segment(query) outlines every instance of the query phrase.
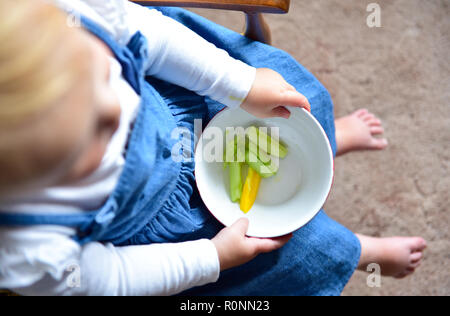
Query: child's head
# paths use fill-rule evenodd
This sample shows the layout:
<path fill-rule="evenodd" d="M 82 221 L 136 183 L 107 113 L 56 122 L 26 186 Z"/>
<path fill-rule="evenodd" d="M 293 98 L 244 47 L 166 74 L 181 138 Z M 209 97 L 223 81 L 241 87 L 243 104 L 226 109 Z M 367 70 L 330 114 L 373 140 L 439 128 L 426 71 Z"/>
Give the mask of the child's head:
<path fill-rule="evenodd" d="M 109 51 L 102 42 L 80 28 L 69 26 L 67 16 L 57 8 L 41 0 L 0 0 L 0 195 L 16 189 L 61 183 L 85 176 L 93 171 L 100 163 L 108 142 L 117 128 L 120 115 L 120 108 L 115 94 L 109 86 Z"/>

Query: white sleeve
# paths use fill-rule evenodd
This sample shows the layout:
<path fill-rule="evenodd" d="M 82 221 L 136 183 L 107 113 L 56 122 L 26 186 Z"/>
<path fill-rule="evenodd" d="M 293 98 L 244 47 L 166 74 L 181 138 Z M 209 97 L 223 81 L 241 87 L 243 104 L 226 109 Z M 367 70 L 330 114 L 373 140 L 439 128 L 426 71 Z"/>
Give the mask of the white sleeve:
<path fill-rule="evenodd" d="M 61 235 L 43 226 L 39 228 L 26 228 L 8 229 L 0 231 L 2 242 L 0 246 L 0 288 L 8 288 L 20 294 L 29 295 L 122 295 L 126 296 L 143 295 L 173 295 L 194 287 L 217 281 L 220 271 L 220 266 L 216 249 L 210 240 L 203 240 L 174 244 L 158 244 L 139 246 L 115 247 L 111 244 L 91 243 L 81 247 L 67 236 Z"/>
<path fill-rule="evenodd" d="M 176 244 L 159 244 L 139 246 L 115 247 L 111 244 L 104 246 L 98 243 L 93 243 L 84 247 L 81 259 L 80 273 L 81 279 L 80 285 L 82 294 L 93 295 L 117 295 L 124 296 L 173 295 L 194 287 L 217 281 L 220 270 L 217 252 L 211 241 L 207 239 Z"/>
<path fill-rule="evenodd" d="M 139 31 L 147 38 L 149 46 L 149 62 L 147 66 L 147 74 L 191 90 L 202 96 L 208 96 L 221 103 L 230 107 L 238 107 L 246 98 L 253 84 L 257 69 L 229 56 L 227 52 L 210 43 L 177 21 L 165 16 L 156 10 L 151 10 L 127 1 L 126 5 L 128 24 L 131 32 Z"/>
<path fill-rule="evenodd" d="M 140 31 L 147 39 L 149 46 L 149 58 L 146 68 L 149 75 L 180 86 L 195 92 L 200 95 L 209 97 L 229 107 L 239 107 L 247 96 L 254 82 L 256 74 L 256 69 L 232 57 L 224 50 L 218 48 L 204 39 L 188 28 L 156 10 L 152 10 L 126 0 L 52 0 L 69 13 L 75 11 L 85 15 L 101 25 L 106 30 L 121 44 L 126 44 L 134 33 Z"/>

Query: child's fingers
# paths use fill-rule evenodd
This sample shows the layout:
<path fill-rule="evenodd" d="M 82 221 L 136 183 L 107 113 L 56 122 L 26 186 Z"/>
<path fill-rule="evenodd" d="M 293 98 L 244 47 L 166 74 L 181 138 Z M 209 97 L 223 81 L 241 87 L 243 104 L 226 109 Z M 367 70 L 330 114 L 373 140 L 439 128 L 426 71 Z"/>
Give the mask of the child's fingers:
<path fill-rule="evenodd" d="M 259 253 L 265 253 L 273 251 L 278 249 L 282 247 L 291 239 L 293 235 L 289 234 L 284 236 L 276 238 L 269 239 L 257 238 L 250 238 L 251 240 L 255 245 L 258 254 Z"/>
<path fill-rule="evenodd" d="M 311 108 L 310 104 L 308 100 L 305 96 L 300 93 L 296 91 L 289 90 L 284 93 L 283 100 L 283 105 L 303 108 L 310 112 Z"/>
<path fill-rule="evenodd" d="M 284 107 L 276 107 L 278 108 L 274 108 L 271 113 L 274 117 L 281 117 L 287 119 L 289 119 L 291 114 L 291 112 Z"/>

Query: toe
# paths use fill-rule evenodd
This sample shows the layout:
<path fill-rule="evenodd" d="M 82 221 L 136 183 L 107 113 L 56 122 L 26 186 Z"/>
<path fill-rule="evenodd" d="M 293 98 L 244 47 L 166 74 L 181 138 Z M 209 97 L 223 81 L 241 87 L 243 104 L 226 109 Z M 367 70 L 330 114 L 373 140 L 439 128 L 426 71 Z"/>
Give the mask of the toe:
<path fill-rule="evenodd" d="M 406 269 L 406 274 L 409 275 L 414 273 L 416 269 L 417 268 L 411 267 L 410 267 Z"/>
<path fill-rule="evenodd" d="M 370 129 L 371 134 L 374 135 L 380 135 L 384 133 L 384 128 L 380 126 L 372 126 Z"/>
<path fill-rule="evenodd" d="M 369 112 L 368 111 L 367 109 L 361 109 L 359 110 L 355 112 L 354 111 L 354 115 L 358 116 L 356 117 L 361 117 Z"/>
<path fill-rule="evenodd" d="M 369 126 L 382 126 L 382 122 L 378 119 L 376 118 L 374 118 L 366 122 Z"/>
<path fill-rule="evenodd" d="M 412 243 L 411 248 L 412 252 L 420 252 L 426 249 L 427 245 L 426 241 L 422 238 L 421 237 L 417 237 L 412 240 Z"/>
<path fill-rule="evenodd" d="M 360 117 L 363 121 L 367 123 L 371 121 L 372 120 L 376 119 L 376 118 L 373 114 L 369 113 L 368 113 L 366 114 L 365 114 Z"/>
<path fill-rule="evenodd" d="M 411 269 L 418 269 L 416 268 L 420 267 L 421 263 L 421 261 L 417 261 L 419 262 L 413 263 L 408 267 Z"/>
<path fill-rule="evenodd" d="M 410 272 L 406 271 L 404 272 L 403 272 L 399 274 L 396 276 L 394 277 L 397 279 L 403 279 L 407 277 L 408 276 L 414 272 Z"/>
<path fill-rule="evenodd" d="M 414 268 L 407 268 L 405 271 L 399 274 L 394 278 L 399 279 L 403 279 L 407 277 L 408 276 L 409 276 L 415 272 L 417 270 Z"/>
<path fill-rule="evenodd" d="M 418 262 L 422 259 L 423 255 L 423 253 L 421 252 L 416 252 L 412 254 L 411 255 L 410 259 L 413 264 Z"/>
<path fill-rule="evenodd" d="M 381 150 L 385 149 L 388 145 L 388 143 L 387 139 L 382 139 L 372 138 L 371 144 L 371 148 L 375 149 L 376 150 Z"/>

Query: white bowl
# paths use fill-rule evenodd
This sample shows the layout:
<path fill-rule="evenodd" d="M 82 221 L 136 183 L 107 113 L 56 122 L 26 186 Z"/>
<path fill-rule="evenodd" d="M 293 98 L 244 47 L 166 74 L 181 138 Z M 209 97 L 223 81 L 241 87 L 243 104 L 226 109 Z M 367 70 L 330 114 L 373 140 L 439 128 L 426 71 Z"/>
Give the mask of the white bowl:
<path fill-rule="evenodd" d="M 220 128 L 224 135 L 227 127 L 245 127 L 253 126 L 278 127 L 281 141 L 288 146 L 288 156 L 280 161 L 280 168 L 276 176 L 266 179 L 262 179 L 260 188 L 256 202 L 248 214 L 244 214 L 240 209 L 239 203 L 234 203 L 230 200 L 228 171 L 224 169 L 222 162 L 207 162 L 202 154 L 208 141 L 203 133 L 196 148 L 195 156 L 196 164 L 195 173 L 197 185 L 201 196 L 205 204 L 214 217 L 224 225 L 229 226 L 242 217 L 248 217 L 249 223 L 248 236 L 264 238 L 271 238 L 285 235 L 295 231 L 308 223 L 319 212 L 326 201 L 332 187 L 334 172 L 334 164 L 331 146 L 325 132 L 317 120 L 305 110 L 296 108 L 289 108 L 292 114 L 289 120 L 280 118 L 258 119 L 239 108 L 237 109 L 225 109 L 212 119 L 205 130 L 214 127 Z"/>

